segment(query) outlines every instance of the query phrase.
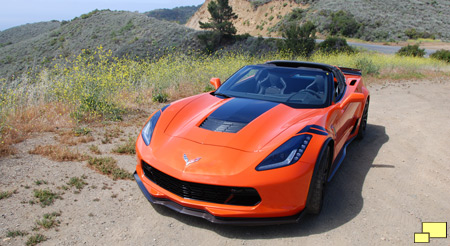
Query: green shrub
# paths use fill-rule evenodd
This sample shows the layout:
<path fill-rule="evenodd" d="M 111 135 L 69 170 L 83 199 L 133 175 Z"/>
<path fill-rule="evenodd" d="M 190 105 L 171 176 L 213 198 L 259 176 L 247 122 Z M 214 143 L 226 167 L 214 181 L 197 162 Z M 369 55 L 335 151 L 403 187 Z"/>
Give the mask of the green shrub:
<path fill-rule="evenodd" d="M 7 237 L 13 238 L 18 237 L 22 237 L 28 235 L 28 232 L 19 230 L 16 230 L 12 231 L 8 230 L 7 233 Z"/>
<path fill-rule="evenodd" d="M 320 51 L 326 53 L 342 53 L 340 52 L 353 53 L 354 49 L 350 46 L 348 44 L 345 38 L 342 38 L 330 36 L 331 37 L 328 37 L 322 42 L 318 45 Z"/>
<path fill-rule="evenodd" d="M 133 178 L 133 174 L 117 166 L 117 161 L 114 159 L 110 157 L 106 157 L 100 158 L 94 157 L 96 158 L 90 158 L 88 161 L 88 166 L 96 170 L 105 175 L 110 176 L 115 180 L 120 179 L 127 179 L 132 180 Z"/>
<path fill-rule="evenodd" d="M 201 33 L 197 35 L 199 42 L 202 46 L 205 53 L 210 54 L 214 52 L 219 48 L 221 44 L 222 36 L 219 32 L 211 31 L 207 31 Z"/>
<path fill-rule="evenodd" d="M 411 28 L 406 30 L 405 31 L 405 35 L 409 37 L 411 39 L 417 39 L 421 38 L 428 39 L 435 39 L 435 35 L 427 32 L 426 31 L 422 32 L 417 31 L 415 28 Z"/>
<path fill-rule="evenodd" d="M 450 63 L 450 50 L 447 50 L 441 49 L 430 55 L 432 56 L 429 57 L 436 59 L 445 61 L 449 63 Z"/>
<path fill-rule="evenodd" d="M 53 192 L 48 189 L 42 190 L 38 190 L 36 189 L 32 192 L 34 192 L 34 197 L 38 199 L 42 207 L 48 206 L 53 204 L 55 199 L 62 199 L 62 197 L 58 194 Z"/>
<path fill-rule="evenodd" d="M 301 26 L 293 23 L 283 27 L 282 35 L 284 39 L 283 41 L 279 43 L 279 49 L 287 52 L 291 52 L 295 55 L 306 56 L 304 57 L 310 56 L 315 47 L 315 36 L 316 28 L 313 23 L 308 21 Z"/>
<path fill-rule="evenodd" d="M 33 246 L 45 241 L 48 239 L 47 237 L 41 234 L 35 234 L 37 235 L 30 236 L 27 241 L 26 244 L 28 246 Z"/>
<path fill-rule="evenodd" d="M 97 9 L 94 10 L 86 14 L 82 14 L 81 17 L 82 19 L 86 19 L 99 12 L 101 12 Z"/>
<path fill-rule="evenodd" d="M 136 154 L 135 145 L 136 142 L 135 139 L 130 137 L 127 142 L 118 146 L 112 150 L 112 152 L 120 154 L 128 154 L 132 155 Z"/>
<path fill-rule="evenodd" d="M 341 35 L 349 37 L 353 37 L 358 31 L 360 29 L 361 25 L 354 17 L 351 13 L 346 12 L 342 10 L 340 10 L 340 11 L 332 13 L 331 14 L 329 18 L 330 18 L 330 22 L 329 24 L 325 26 L 325 31 L 326 30 L 332 35 Z"/>
<path fill-rule="evenodd" d="M 379 74 L 380 67 L 376 65 L 375 65 L 373 61 L 367 58 L 363 57 L 356 60 L 356 65 L 355 63 L 356 68 L 360 69 L 363 75 L 374 75 Z"/>
<path fill-rule="evenodd" d="M 416 45 L 410 45 L 402 47 L 396 54 L 402 56 L 408 56 L 419 57 L 423 57 L 425 54 L 425 49 L 421 49 L 419 46 L 419 44 L 414 44 Z"/>
<path fill-rule="evenodd" d="M 162 89 L 158 89 L 152 96 L 152 101 L 155 102 L 164 103 L 168 101 L 168 96 L 165 92 L 164 93 Z"/>
<path fill-rule="evenodd" d="M 127 32 L 133 29 L 134 27 L 134 25 L 132 21 L 130 20 L 129 20 L 126 25 L 122 27 L 119 31 L 119 34 L 122 35 L 126 32 Z"/>

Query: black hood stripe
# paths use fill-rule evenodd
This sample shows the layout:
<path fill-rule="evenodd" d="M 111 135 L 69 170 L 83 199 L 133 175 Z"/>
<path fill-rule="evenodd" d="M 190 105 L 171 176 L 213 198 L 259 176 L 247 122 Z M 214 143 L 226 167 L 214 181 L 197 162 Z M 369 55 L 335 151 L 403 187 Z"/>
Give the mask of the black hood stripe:
<path fill-rule="evenodd" d="M 236 133 L 259 116 L 268 111 L 279 104 L 279 103 L 258 100 L 239 98 L 233 98 L 218 108 L 206 118 L 204 122 L 199 127 L 206 129 L 213 131 L 222 132 L 227 132 Z"/>

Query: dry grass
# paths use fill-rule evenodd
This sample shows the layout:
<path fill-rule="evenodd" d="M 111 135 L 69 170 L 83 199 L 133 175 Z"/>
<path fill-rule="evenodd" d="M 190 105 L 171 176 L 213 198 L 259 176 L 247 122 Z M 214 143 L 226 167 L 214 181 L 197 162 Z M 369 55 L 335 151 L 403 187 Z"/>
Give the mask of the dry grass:
<path fill-rule="evenodd" d="M 123 154 L 127 154 L 132 155 L 136 154 L 135 145 L 136 141 L 135 138 L 130 137 L 126 142 L 120 145 L 116 146 L 117 147 L 112 150 L 113 153 Z"/>
<path fill-rule="evenodd" d="M 33 246 L 45 241 L 48 239 L 47 237 L 41 234 L 35 234 L 37 235 L 30 236 L 27 241 L 26 244 L 26 246 Z"/>
<path fill-rule="evenodd" d="M 60 194 L 55 193 L 48 189 L 40 190 L 35 189 L 33 192 L 34 193 L 34 197 L 37 199 L 41 206 L 42 207 L 44 207 L 52 205 L 56 199 L 62 199 L 62 196 L 61 198 Z"/>
<path fill-rule="evenodd" d="M 121 136 L 124 132 L 119 126 L 115 126 L 117 127 L 105 129 L 104 136 L 103 140 L 102 138 L 102 143 L 105 144 L 113 143 L 112 142 L 112 140 Z"/>
<path fill-rule="evenodd" d="M 95 139 L 92 135 L 82 136 L 77 136 L 71 131 L 66 131 L 68 132 L 61 133 L 59 139 L 58 139 L 60 143 L 71 146 L 73 146 L 84 143 L 88 143 L 94 141 L 95 141 Z"/>
<path fill-rule="evenodd" d="M 34 154 L 43 156 L 47 157 L 52 160 L 57 161 L 83 161 L 88 159 L 89 158 L 86 154 L 81 154 L 77 151 L 70 150 L 68 147 L 63 147 L 59 145 L 39 145 L 33 150 L 29 151 L 30 154 Z"/>
<path fill-rule="evenodd" d="M 94 154 L 100 155 L 101 153 L 100 148 L 99 150 L 98 146 L 94 145 L 90 145 L 89 148 L 90 151 Z"/>
<path fill-rule="evenodd" d="M 70 117 L 69 112 L 70 110 L 61 103 L 48 103 L 28 107 L 22 110 L 17 110 L 6 116 L 3 122 L 0 122 L 0 157 L 8 156 L 17 153 L 17 151 L 13 146 L 13 145 L 21 142 L 30 137 L 32 133 L 43 132 L 52 132 L 60 128 L 69 127 L 73 127 L 73 121 Z"/>
<path fill-rule="evenodd" d="M 17 193 L 17 191 L 15 190 L 11 191 L 0 191 L 0 200 L 8 198 L 12 196 L 12 195 Z"/>
<path fill-rule="evenodd" d="M 131 180 L 133 179 L 133 175 L 127 171 L 117 166 L 117 161 L 114 159 L 110 157 L 105 157 L 103 158 L 90 158 L 88 162 L 88 167 L 89 167 L 103 174 L 113 178 L 115 180 L 120 179 Z"/>
<path fill-rule="evenodd" d="M 14 127 L 17 131 L 25 133 L 44 132 L 52 132 L 58 129 L 63 128 L 68 128 L 73 127 L 75 122 L 71 118 L 69 114 L 71 110 L 67 106 L 60 103 L 48 103 L 46 104 L 32 105 L 23 110 L 16 111 L 12 116 L 7 118 L 6 122 L 10 125 Z"/>

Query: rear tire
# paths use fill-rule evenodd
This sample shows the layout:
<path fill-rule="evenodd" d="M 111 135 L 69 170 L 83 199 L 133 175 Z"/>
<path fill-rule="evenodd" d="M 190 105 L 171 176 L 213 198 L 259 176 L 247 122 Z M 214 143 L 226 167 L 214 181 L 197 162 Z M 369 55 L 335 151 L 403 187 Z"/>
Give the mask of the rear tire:
<path fill-rule="evenodd" d="M 316 172 L 315 171 L 311 180 L 309 192 L 309 196 L 306 207 L 306 212 L 313 214 L 319 214 L 322 208 L 323 204 L 324 192 L 325 184 L 327 180 L 329 163 L 330 159 L 330 148 L 331 147 L 327 146 L 318 164 L 318 168 Z"/>
<path fill-rule="evenodd" d="M 360 119 L 360 125 L 358 130 L 357 139 L 363 139 L 365 135 L 367 124 L 368 113 L 369 105 L 369 99 L 367 99 L 364 109 L 363 114 Z"/>

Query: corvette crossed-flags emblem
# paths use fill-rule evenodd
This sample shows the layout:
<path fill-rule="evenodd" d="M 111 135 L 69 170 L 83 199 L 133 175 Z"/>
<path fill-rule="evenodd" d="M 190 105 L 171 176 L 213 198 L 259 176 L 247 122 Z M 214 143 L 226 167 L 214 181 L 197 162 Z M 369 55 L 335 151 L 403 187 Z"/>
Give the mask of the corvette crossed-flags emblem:
<path fill-rule="evenodd" d="M 202 158 L 199 157 L 199 158 L 192 159 L 194 160 L 189 160 L 186 154 L 185 155 L 184 153 L 183 158 L 186 163 L 186 166 L 190 166 L 189 165 L 198 161 Z"/>

